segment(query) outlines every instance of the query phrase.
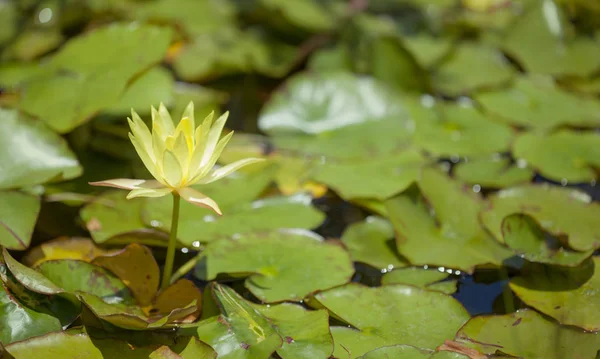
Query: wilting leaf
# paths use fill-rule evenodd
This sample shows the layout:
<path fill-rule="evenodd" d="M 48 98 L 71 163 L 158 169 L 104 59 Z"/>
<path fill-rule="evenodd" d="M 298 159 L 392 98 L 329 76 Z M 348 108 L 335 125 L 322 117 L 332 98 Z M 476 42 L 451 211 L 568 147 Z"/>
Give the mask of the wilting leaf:
<path fill-rule="evenodd" d="M 593 358 L 600 347 L 600 337 L 593 333 L 586 333 L 576 328 L 565 326 L 561 326 L 532 310 L 524 309 L 511 314 L 473 317 L 457 334 L 457 339 L 466 345 L 487 354 L 493 354 L 499 351 L 506 354 L 525 358 L 538 359 L 589 358 Z"/>
<path fill-rule="evenodd" d="M 435 87 L 442 93 L 455 96 L 468 93 L 476 89 L 495 87 L 508 83 L 514 74 L 514 70 L 499 50 L 482 44 L 470 43 L 463 43 L 457 47 L 451 55 L 449 59 L 445 61 L 435 70 L 433 79 Z"/>
<path fill-rule="evenodd" d="M 342 235 L 341 240 L 348 250 L 353 261 L 367 264 L 381 270 L 386 270 L 397 267 L 405 267 L 408 263 L 406 260 L 399 256 L 395 247 L 394 238 L 394 230 L 390 222 L 380 217 L 370 216 L 363 222 L 356 223 L 349 226 Z"/>
<path fill-rule="evenodd" d="M 526 133 L 518 137 L 514 144 L 513 153 L 515 157 L 526 160 L 531 167 L 536 169 L 544 176 L 555 181 L 582 182 L 587 182 L 597 179 L 597 171 L 600 167 L 600 135 L 596 132 L 589 131 L 585 132 L 577 132 L 566 130 L 561 130 L 552 134 L 546 135 L 530 133 Z"/>
<path fill-rule="evenodd" d="M 456 165 L 453 170 L 455 177 L 463 182 L 474 185 L 478 185 L 484 188 L 502 188 L 521 183 L 529 182 L 534 175 L 533 171 L 529 168 L 525 167 L 520 167 L 510 163 L 509 158 L 490 157 L 492 158 L 477 158 L 473 159 L 469 158 L 468 162 L 461 162 Z"/>
<path fill-rule="evenodd" d="M 491 120 L 470 104 L 464 105 L 445 103 L 436 103 L 432 97 L 423 97 L 420 103 L 413 103 L 410 108 L 411 115 L 415 118 L 416 125 L 415 140 L 416 145 L 436 156 L 480 156 L 486 154 L 491 154 L 508 150 L 514 132 L 507 126 Z M 482 133 L 489 134 L 482 137 Z"/>
<path fill-rule="evenodd" d="M 490 206 L 480 214 L 482 222 L 498 241 L 503 241 L 501 229 L 503 219 L 510 214 L 519 213 L 530 215 L 541 225 L 542 229 L 556 236 L 565 236 L 570 247 L 579 251 L 586 251 L 600 246 L 600 222 L 596 219 L 600 218 L 600 204 L 592 202 L 588 195 L 578 190 L 545 184 L 543 185 L 528 185 L 504 189 L 490 196 Z"/>
<path fill-rule="evenodd" d="M 554 2 L 544 2 L 537 2 L 511 26 L 503 43 L 503 48 L 518 60 L 528 72 L 556 75 L 563 75 L 586 76 L 597 70 L 600 66 L 600 48 L 597 41 L 590 37 L 574 35 L 572 26 L 558 5 Z"/>
<path fill-rule="evenodd" d="M 212 280 L 219 274 L 227 274 L 239 276 L 248 276 L 245 282 L 246 287 L 263 302 L 299 301 L 314 292 L 346 283 L 354 273 L 349 256 L 341 247 L 323 241 L 321 237 L 311 232 L 302 230 L 279 230 L 270 232 L 260 232 L 253 234 L 248 234 L 229 239 L 224 239 L 210 243 L 201 255 L 206 256 L 206 260 L 200 263 L 196 270 L 196 275 L 205 280 Z"/>
<path fill-rule="evenodd" d="M 449 274 L 439 271 L 436 269 L 426 269 L 415 267 L 405 268 L 395 269 L 392 271 L 385 274 L 382 278 L 382 285 L 397 284 L 402 284 L 411 285 L 423 289 L 440 291 L 441 293 L 451 294 L 456 291 L 456 280 L 443 280 L 448 278 Z"/>
<path fill-rule="evenodd" d="M 194 301 L 199 309 L 202 303 L 202 293 L 198 287 L 192 282 L 186 279 L 180 279 L 159 293 L 153 304 L 153 308 L 158 314 L 167 315 L 172 312 L 181 308 L 184 308 Z"/>
<path fill-rule="evenodd" d="M 600 276 L 598 269 L 600 265 L 600 258 L 594 257 L 578 267 L 571 268 L 565 267 L 533 266 L 521 276 L 513 278 L 510 283 L 511 289 L 527 304 L 557 320 L 560 324 L 577 326 L 589 331 L 600 331 L 600 314 L 596 309 L 596 304 L 600 298 Z"/>
<path fill-rule="evenodd" d="M 488 112 L 500 119 L 511 124 L 527 127 L 546 129 L 566 125 L 581 127 L 595 127 L 600 126 L 600 102 L 596 99 L 570 93 L 558 87 L 551 78 L 530 76 L 518 78 L 511 88 L 478 94 L 475 98 L 484 108 Z"/>
<path fill-rule="evenodd" d="M 481 198 L 468 187 L 451 179 L 440 171 L 430 168 L 424 170 L 419 185 L 423 198 L 408 191 L 386 201 L 386 207 L 391 221 L 396 231 L 396 243 L 399 253 L 415 265 L 431 265 L 457 269 L 470 272 L 478 265 L 489 263 L 499 265 L 506 259 L 512 256 L 511 252 L 495 241 L 480 226 L 478 216 L 483 204 Z M 428 202 L 435 213 L 435 218 L 431 216 L 430 211 L 424 200 Z"/>
<path fill-rule="evenodd" d="M 0 205 L 0 245 L 10 249 L 24 250 L 29 246 L 34 228 L 40 209 L 40 201 L 38 197 L 24 193 L 15 191 L 0 191 L 0 201 L 3 205 Z"/>
<path fill-rule="evenodd" d="M 77 160 L 63 139 L 54 133 L 41 122 L 26 116 L 17 111 L 0 108 L 0 166 L 3 170 L 0 174 L 0 189 L 26 187 L 57 179 L 69 179 L 79 176 L 82 171 Z"/>
<path fill-rule="evenodd" d="M 58 237 L 60 238 L 45 242 L 38 246 L 33 248 L 26 253 L 22 260 L 23 262 L 31 267 L 35 267 L 42 262 L 50 260 L 67 259 L 80 260 L 90 262 L 97 256 L 114 253 L 114 250 L 105 250 L 97 247 L 91 239 L 83 238 L 76 238 Z"/>
<path fill-rule="evenodd" d="M 502 231 L 504 243 L 528 261 L 565 266 L 577 266 L 588 257 L 592 255 L 593 250 L 582 252 L 576 252 L 565 248 L 559 245 L 560 243 L 559 239 L 547 236 L 533 218 L 524 214 L 514 214 L 505 218 L 502 223 Z"/>
<path fill-rule="evenodd" d="M 160 274 L 158 265 L 152 254 L 151 250 L 147 247 L 134 243 L 116 253 L 97 257 L 93 261 L 94 264 L 107 269 L 121 279 L 130 290 L 140 306 L 145 306 L 149 304 L 157 293 L 160 279 Z"/>
<path fill-rule="evenodd" d="M 350 284 L 332 289 L 315 295 L 315 299 L 329 310 L 336 317 L 361 331 L 355 332 L 350 329 L 339 329 L 345 332 L 353 332 L 355 339 L 351 340 L 356 349 L 351 351 L 351 357 L 354 358 L 383 345 L 406 344 L 428 349 L 433 349 L 443 343 L 445 339 L 453 338 L 455 333 L 469 318 L 468 314 L 458 301 L 449 296 L 438 292 L 428 291 L 405 285 L 388 285 L 376 288 L 371 288 L 355 284 Z M 334 355 L 342 354 L 342 350 L 336 348 Z M 337 334 L 332 330 L 335 342 Z M 378 339 L 369 339 L 374 336 Z"/>

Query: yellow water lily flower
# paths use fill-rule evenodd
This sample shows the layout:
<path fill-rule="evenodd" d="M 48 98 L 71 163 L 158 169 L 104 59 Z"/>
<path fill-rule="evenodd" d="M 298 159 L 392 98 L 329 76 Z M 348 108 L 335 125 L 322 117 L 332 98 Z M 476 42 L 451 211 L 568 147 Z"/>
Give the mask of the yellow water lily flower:
<path fill-rule="evenodd" d="M 220 138 L 229 113 L 222 114 L 213 124 L 213 113 L 209 114 L 196 129 L 194 119 L 194 106 L 191 101 L 183 113 L 181 120 L 176 128 L 169 113 L 161 102 L 158 111 L 152 106 L 152 133 L 137 113 L 132 110 L 132 117 L 128 119 L 131 130 L 129 136 L 139 156 L 148 170 L 156 180 L 124 179 L 114 179 L 90 183 L 91 185 L 112 187 L 131 190 L 126 198 L 145 197 L 161 197 L 174 192 L 190 203 L 211 209 L 220 215 L 221 211 L 217 203 L 209 197 L 188 186 L 196 184 L 207 184 L 225 177 L 243 166 L 263 160 L 258 158 L 249 158 L 240 160 L 219 168 L 214 168 L 218 158 L 233 135 L 233 131 Z"/>

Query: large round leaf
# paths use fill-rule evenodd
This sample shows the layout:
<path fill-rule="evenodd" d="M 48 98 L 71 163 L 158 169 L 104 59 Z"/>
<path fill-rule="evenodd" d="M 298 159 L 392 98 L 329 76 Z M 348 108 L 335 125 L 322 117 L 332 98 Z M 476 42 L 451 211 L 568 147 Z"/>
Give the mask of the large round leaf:
<path fill-rule="evenodd" d="M 317 294 L 315 298 L 318 302 L 329 310 L 334 316 L 358 329 L 364 334 L 378 337 L 382 339 L 376 346 L 369 348 L 364 345 L 361 349 L 367 351 L 383 345 L 398 344 L 406 344 L 428 349 L 433 349 L 442 344 L 444 340 L 453 338 L 457 330 L 469 319 L 469 315 L 459 302 L 449 296 L 438 292 L 428 291 L 405 285 L 391 285 L 375 288 L 371 288 L 356 284 L 350 284 Z M 352 352 L 353 358 L 365 353 Z"/>
<path fill-rule="evenodd" d="M 525 303 L 554 318 L 562 324 L 577 326 L 589 331 L 600 331 L 600 313 L 597 309 L 597 304 L 600 300 L 600 258 L 595 257 L 585 262 L 581 266 L 572 268 L 541 266 L 534 266 L 522 276 L 513 278 L 510 283 L 511 288 Z"/>
<path fill-rule="evenodd" d="M 484 108 L 488 112 L 509 123 L 521 126 L 546 129 L 559 126 L 566 125 L 581 127 L 596 127 L 600 125 L 600 101 L 582 96 L 577 96 L 559 88 L 551 79 L 543 77 L 520 77 L 511 88 L 478 94 L 475 98 Z"/>
<path fill-rule="evenodd" d="M 590 197 L 586 194 L 577 190 L 557 186 L 543 185 L 529 185 L 504 189 L 490 196 L 490 206 L 480 214 L 482 222 L 498 241 L 503 241 L 501 229 L 503 219 L 510 214 L 519 213 L 528 214 L 538 221 L 544 230 L 556 236 L 566 236 L 569 246 L 576 250 L 584 251 L 600 247 L 600 204 L 592 202 Z"/>
<path fill-rule="evenodd" d="M 0 191 L 0 226 L 0 245 L 10 249 L 25 250 L 29 245 L 34 228 L 40 209 L 40 200 L 35 196 L 15 191 Z"/>
<path fill-rule="evenodd" d="M 600 347 L 600 336 L 593 333 L 586 333 L 576 328 L 565 326 L 561 326 L 532 310 L 521 310 L 517 312 L 504 315 L 473 317 L 457 334 L 457 339 L 466 345 L 488 354 L 493 354 L 499 351 L 506 354 L 531 359 L 594 358 Z"/>
<path fill-rule="evenodd" d="M 480 226 L 478 216 L 483 204 L 481 198 L 468 187 L 459 182 L 453 180 L 439 170 L 428 168 L 423 170 L 422 177 L 419 183 L 421 195 L 412 191 L 408 191 L 386 201 L 386 207 L 391 221 L 396 231 L 396 243 L 399 253 L 415 265 L 432 265 L 472 272 L 475 266 L 488 263 L 501 265 L 505 259 L 511 257 L 513 253 L 495 241 Z M 435 218 L 430 214 L 435 212 Z"/>
<path fill-rule="evenodd" d="M 526 160 L 530 166 L 536 169 L 544 176 L 558 182 L 587 182 L 597 179 L 597 171 L 600 167 L 600 135 L 596 132 L 577 132 L 566 130 L 563 130 L 547 135 L 526 133 L 518 137 L 514 144 L 513 153 L 515 157 Z"/>
<path fill-rule="evenodd" d="M 490 157 L 492 158 L 477 158 L 473 159 L 469 158 L 468 162 L 460 162 L 454 167 L 453 172 L 456 178 L 466 183 L 486 188 L 501 188 L 517 184 L 529 182 L 534 175 L 533 171 L 529 168 L 525 167 L 521 167 L 511 164 L 509 158 Z"/>
<path fill-rule="evenodd" d="M 77 160 L 63 139 L 50 130 L 41 122 L 25 116 L 18 111 L 0 108 L 0 166 L 3 170 L 0 174 L 0 189 L 24 187 L 43 183 L 55 179 L 68 179 L 73 178 L 81 174 L 82 170 Z"/>
<path fill-rule="evenodd" d="M 443 293 L 450 294 L 455 293 L 457 284 L 455 280 L 444 280 L 450 277 L 448 273 L 435 269 L 427 269 L 416 267 L 409 267 L 407 268 L 400 268 L 384 274 L 381 281 L 382 285 L 395 284 L 402 284 L 411 285 L 420 288 L 439 291 Z"/>
<path fill-rule="evenodd" d="M 210 243 L 201 255 L 207 258 L 196 268 L 196 273 L 201 279 L 210 280 L 215 279 L 218 274 L 243 275 L 250 275 L 245 282 L 246 287 L 263 302 L 299 301 L 314 292 L 346 283 L 353 274 L 353 268 L 348 253 L 339 246 L 326 242 L 311 231 L 297 230 L 283 230 L 243 235 L 235 238 L 225 239 Z"/>

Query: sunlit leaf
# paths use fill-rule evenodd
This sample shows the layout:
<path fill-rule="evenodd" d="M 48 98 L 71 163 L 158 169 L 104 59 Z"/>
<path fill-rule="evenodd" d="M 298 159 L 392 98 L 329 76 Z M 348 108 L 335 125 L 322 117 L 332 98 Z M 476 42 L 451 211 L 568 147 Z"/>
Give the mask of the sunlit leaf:
<path fill-rule="evenodd" d="M 10 249 L 24 250 L 29 246 L 36 221 L 41 207 L 39 198 L 32 195 L 16 191 L 0 191 L 0 201 L 3 205 L 0 205 L 0 245 Z M 17 207 L 20 210 L 16 211 Z"/>
<path fill-rule="evenodd" d="M 395 284 L 403 284 L 412 285 L 420 288 L 439 291 L 448 294 L 453 294 L 456 290 L 456 281 L 451 280 L 443 281 L 449 276 L 448 273 L 443 272 L 436 269 L 426 269 L 415 267 L 395 269 L 394 270 L 385 274 L 382 278 L 382 285 Z"/>
<path fill-rule="evenodd" d="M 502 188 L 517 184 L 529 182 L 534 175 L 533 170 L 526 167 L 520 167 L 510 163 L 509 158 L 495 157 L 477 158 L 473 159 L 469 158 L 467 162 L 461 162 L 456 165 L 453 170 L 455 177 L 463 182 L 474 185 L 478 185 L 484 188 Z"/>

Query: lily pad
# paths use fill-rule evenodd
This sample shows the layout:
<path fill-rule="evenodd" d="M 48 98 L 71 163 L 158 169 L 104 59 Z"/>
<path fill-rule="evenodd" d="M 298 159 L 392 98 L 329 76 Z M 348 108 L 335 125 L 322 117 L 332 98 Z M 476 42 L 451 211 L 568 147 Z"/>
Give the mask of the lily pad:
<path fill-rule="evenodd" d="M 577 326 L 589 331 L 596 332 L 600 330 L 600 314 L 596 309 L 596 304 L 600 298 L 600 276 L 598 269 L 600 265 L 600 258 L 594 257 L 578 267 L 571 268 L 563 267 L 534 266 L 522 276 L 511 279 L 510 288 L 527 304 L 557 320 L 560 324 Z"/>
<path fill-rule="evenodd" d="M 263 302 L 300 301 L 313 292 L 330 288 L 348 282 L 354 271 L 348 254 L 339 246 L 326 242 L 319 236 L 306 230 L 281 230 L 264 233 L 246 234 L 230 239 L 224 239 L 210 243 L 201 255 L 207 257 L 196 269 L 196 275 L 205 280 L 215 279 L 219 273 L 248 277 L 245 281 L 245 286 Z M 322 273 L 329 273 L 326 277 Z"/>
<path fill-rule="evenodd" d="M 0 189 L 26 187 L 57 179 L 69 179 L 79 176 L 82 172 L 82 168 L 64 140 L 49 129 L 41 122 L 24 115 L 18 111 L 0 108 L 0 159 L 0 165 L 3 169 L 0 175 Z"/>
<path fill-rule="evenodd" d="M 332 4 L 339 3 L 339 1 L 335 0 L 328 3 L 323 3 L 312 0 L 260 0 L 260 4 L 269 11 L 270 17 L 281 17 L 293 25 L 309 31 L 325 31 L 332 30 L 336 22 L 332 9 Z"/>
<path fill-rule="evenodd" d="M 466 345 L 487 354 L 494 354 L 499 352 L 519 357 L 535 359 L 594 358 L 600 347 L 600 337 L 594 333 L 586 333 L 581 330 L 571 327 L 559 325 L 532 310 L 524 309 L 511 314 L 490 316 L 480 316 L 472 318 L 468 323 L 463 326 L 457 334 L 457 340 L 462 342 Z"/>
<path fill-rule="evenodd" d="M 335 344 L 335 349 L 333 355 L 335 358 L 348 359 L 358 358 L 362 355 L 376 348 L 394 345 L 395 341 L 390 339 L 386 339 L 381 337 L 376 334 L 369 331 L 365 332 L 344 326 L 333 326 L 330 328 Z"/>
<path fill-rule="evenodd" d="M 86 121 L 99 111 L 116 103 L 132 77 L 159 61 L 165 54 L 171 38 L 171 32 L 167 29 L 147 25 L 123 24 L 114 24 L 87 33 L 71 40 L 53 56 L 46 66 L 44 73 L 28 80 L 19 104 L 21 109 L 42 119 L 53 129 L 61 133 L 68 132 Z M 71 91 L 62 91 L 67 87 Z M 151 48 L 145 45 L 152 43 Z"/>
<path fill-rule="evenodd" d="M 566 130 L 561 130 L 552 134 L 546 135 L 526 133 L 518 137 L 514 144 L 513 151 L 514 156 L 526 160 L 529 165 L 537 170 L 544 176 L 555 181 L 582 182 L 587 182 L 597 179 L 597 171 L 600 167 L 600 135 L 595 132 L 577 132 Z"/>
<path fill-rule="evenodd" d="M 444 342 L 444 340 L 453 338 L 456 331 L 469 319 L 469 315 L 459 302 L 449 296 L 438 292 L 428 291 L 405 285 L 389 285 L 375 288 L 371 288 L 352 283 L 317 294 L 315 298 L 319 303 L 327 308 L 334 316 L 356 328 L 368 336 L 380 337 L 381 339 L 377 345 L 370 348 L 366 345 L 360 347 L 361 351 L 352 351 L 352 357 L 363 355 L 366 351 L 374 349 L 383 345 L 400 344 L 406 344 L 428 349 L 433 349 Z"/>
<path fill-rule="evenodd" d="M 404 45 L 413 55 L 419 64 L 425 68 L 430 68 L 437 64 L 452 48 L 452 40 L 447 37 L 434 37 L 424 34 L 416 34 L 418 35 L 402 37 Z"/>
<path fill-rule="evenodd" d="M 513 132 L 510 127 L 492 120 L 479 111 L 469 103 L 464 105 L 447 103 L 436 103 L 434 99 L 426 96 L 422 98 L 421 103 L 413 103 L 410 107 L 410 111 L 416 122 L 415 145 L 438 157 L 463 156 L 480 156 L 486 154 L 492 154 L 508 150 L 513 136 Z M 487 136 L 481 136 L 484 132 Z"/>
<path fill-rule="evenodd" d="M 595 127 L 600 126 L 600 101 L 593 98 L 573 94 L 559 88 L 551 78 L 530 76 L 517 78 L 512 88 L 477 94 L 475 98 L 483 107 L 485 111 L 508 123 L 520 126 L 545 129 L 566 125 L 580 127 Z"/>
<path fill-rule="evenodd" d="M 391 346 L 387 346 L 375 349 L 366 353 L 358 358 L 361 359 L 385 359 L 389 358 L 402 359 L 426 359 L 430 358 L 432 352 L 430 350 L 420 349 L 412 346 L 406 345 L 395 345 Z"/>
<path fill-rule="evenodd" d="M 352 261 L 365 263 L 378 269 L 387 271 L 396 267 L 403 267 L 409 264 L 405 259 L 398 255 L 394 241 L 394 229 L 389 221 L 380 217 L 370 216 L 363 222 L 356 223 L 349 226 L 342 235 L 341 239 L 350 254 Z"/>
<path fill-rule="evenodd" d="M 29 250 L 22 259 L 23 263 L 31 267 L 36 267 L 41 263 L 48 260 L 69 259 L 91 262 L 96 256 L 107 254 L 114 253 L 114 250 L 105 250 L 97 247 L 91 239 L 83 238 L 76 238 L 60 237 L 46 242 Z"/>
<path fill-rule="evenodd" d="M 402 284 L 411 285 L 423 289 L 440 291 L 441 293 L 451 294 L 456 291 L 456 280 L 443 281 L 449 277 L 448 273 L 440 271 L 436 269 L 425 269 L 417 267 L 410 267 L 408 268 L 404 268 L 396 269 L 383 275 L 382 280 L 382 285 L 397 284 Z"/>
<path fill-rule="evenodd" d="M 10 249 L 23 250 L 29 246 L 41 205 L 38 197 L 24 193 L 15 191 L 0 191 L 0 200 L 2 204 L 0 207 L 0 245 Z"/>
<path fill-rule="evenodd" d="M 479 224 L 478 215 L 483 206 L 481 198 L 468 187 L 459 182 L 453 180 L 439 170 L 428 168 L 423 170 L 422 177 L 419 183 L 422 197 L 412 191 L 408 191 L 386 201 L 386 207 L 396 232 L 396 243 L 399 253 L 408 259 L 413 265 L 431 265 L 456 269 L 471 272 L 476 265 L 489 264 L 501 265 L 503 261 L 512 256 L 512 252 L 502 246 L 487 234 Z M 435 218 L 430 215 L 432 209 L 435 214 Z M 426 199 L 430 207 L 425 204 Z"/>
<path fill-rule="evenodd" d="M 152 254 L 151 250 L 147 247 L 134 243 L 116 253 L 109 255 L 96 257 L 92 263 L 110 271 L 122 280 L 131 291 L 140 306 L 146 306 L 151 302 L 158 290 L 160 278 L 160 274 L 158 265 Z"/>
<path fill-rule="evenodd" d="M 510 163 L 510 159 L 496 156 L 494 157 L 469 159 L 468 162 L 460 162 L 453 168 L 453 173 L 456 178 L 463 182 L 474 185 L 478 185 L 484 188 L 503 188 L 522 183 L 528 183 L 534 175 L 533 169 L 525 167 L 520 167 Z"/>
<path fill-rule="evenodd" d="M 365 198 L 385 199 L 404 190 L 417 179 L 422 166 L 426 160 L 418 151 L 409 150 L 384 157 L 378 157 L 374 159 L 356 160 L 350 160 L 342 162 L 328 162 L 319 166 L 315 166 L 311 174 L 311 178 L 318 182 L 322 183 L 333 189 L 344 199 Z"/>
<path fill-rule="evenodd" d="M 528 72 L 555 75 L 588 76 L 600 67 L 600 47 L 597 41 L 590 37 L 579 35 L 573 35 L 574 30 L 562 10 L 556 3 L 534 2 L 534 5 L 511 26 L 503 42 L 503 48 L 518 60 Z"/>
<path fill-rule="evenodd" d="M 535 219 L 544 230 L 555 236 L 565 236 L 570 247 L 578 251 L 585 251 L 600 247 L 600 224 L 597 219 L 600 218 L 600 204 L 594 203 L 588 195 L 578 190 L 545 184 L 543 185 L 527 185 L 504 189 L 490 196 L 490 205 L 481 214 L 482 223 L 494 236 L 498 241 L 503 242 L 502 229 L 502 222 L 505 217 L 511 214 L 520 213 L 529 215 Z"/>
<path fill-rule="evenodd" d="M 3 248 L 2 252 L 4 260 L 8 269 L 16 279 L 18 281 L 27 289 L 40 294 L 52 295 L 64 292 L 64 290 L 55 284 L 39 272 L 22 264 L 13 258 L 5 248 Z"/>
<path fill-rule="evenodd" d="M 558 239 L 547 236 L 540 227 L 540 225 L 530 216 L 523 214 L 513 214 L 504 219 L 502 225 L 502 231 L 504 243 L 528 261 L 542 263 L 564 266 L 577 266 L 586 259 L 592 255 L 593 250 L 582 252 L 577 252 L 566 249 L 558 244 L 560 243 Z"/>

